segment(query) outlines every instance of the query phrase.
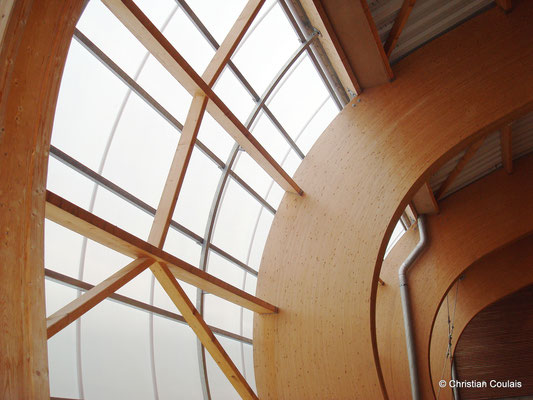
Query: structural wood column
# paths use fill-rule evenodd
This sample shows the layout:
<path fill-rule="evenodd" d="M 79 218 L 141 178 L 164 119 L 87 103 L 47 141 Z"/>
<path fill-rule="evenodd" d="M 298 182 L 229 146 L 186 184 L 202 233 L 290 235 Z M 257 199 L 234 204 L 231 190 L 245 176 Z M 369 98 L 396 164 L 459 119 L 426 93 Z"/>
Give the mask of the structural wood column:
<path fill-rule="evenodd" d="M 45 315 L 43 249 L 45 184 L 47 171 L 48 153 L 52 124 L 61 75 L 75 24 L 81 12 L 82 0 L 48 1 L 12 1 L 13 7 L 5 28 L 0 56 L 0 271 L 0 398 L 5 399 L 49 399 L 48 371 Z"/>
<path fill-rule="evenodd" d="M 259 396 L 264 399 L 387 398 L 376 345 L 375 310 L 377 283 L 386 246 L 396 222 L 412 197 L 435 171 L 461 149 L 533 109 L 533 2 L 519 2 L 508 16 L 496 9 L 489 10 L 428 44 L 395 65 L 396 81 L 362 92 L 356 107 L 346 107 L 320 137 L 296 173 L 296 178 L 307 191 L 304 197 L 285 196 L 275 216 L 263 256 L 256 295 L 279 306 L 279 315 L 254 316 L 254 358 Z"/>

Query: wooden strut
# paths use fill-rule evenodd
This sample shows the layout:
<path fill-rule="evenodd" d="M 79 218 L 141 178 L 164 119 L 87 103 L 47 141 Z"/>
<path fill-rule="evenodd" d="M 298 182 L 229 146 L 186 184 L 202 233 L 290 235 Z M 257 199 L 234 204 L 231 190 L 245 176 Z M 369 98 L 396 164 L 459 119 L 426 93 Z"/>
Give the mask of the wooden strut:
<path fill-rule="evenodd" d="M 202 83 L 207 82 L 207 90 L 197 90 L 193 97 L 192 101 L 154 219 L 147 243 L 110 224 L 52 193 L 47 191 L 46 217 L 87 237 L 130 256 L 138 258 L 52 315 L 47 320 L 47 334 L 49 338 L 98 304 L 147 268 L 149 268 L 176 306 L 186 321 L 242 398 L 249 399 L 258 399 L 245 379 L 225 351 L 177 281 L 177 277 L 202 289 L 257 312 L 277 312 L 277 308 L 250 295 L 162 251 L 174 211 L 209 98 L 207 94 L 221 73 L 263 4 L 265 0 L 250 0 L 212 59 L 201 78 Z"/>
<path fill-rule="evenodd" d="M 387 57 L 391 58 L 390 57 L 396 45 L 411 12 L 414 7 L 416 0 L 404 0 L 398 15 L 393 26 L 390 31 L 386 42 L 384 47 Z"/>
<path fill-rule="evenodd" d="M 213 117 L 266 172 L 285 190 L 302 195 L 303 191 L 287 173 L 274 159 L 215 93 L 207 82 L 201 77 L 195 71 L 157 28 L 137 6 L 132 0 L 101 0 L 115 15 L 168 71 L 191 95 L 204 94 L 208 99 L 207 110 Z M 239 41 L 242 37 L 236 37 Z"/>

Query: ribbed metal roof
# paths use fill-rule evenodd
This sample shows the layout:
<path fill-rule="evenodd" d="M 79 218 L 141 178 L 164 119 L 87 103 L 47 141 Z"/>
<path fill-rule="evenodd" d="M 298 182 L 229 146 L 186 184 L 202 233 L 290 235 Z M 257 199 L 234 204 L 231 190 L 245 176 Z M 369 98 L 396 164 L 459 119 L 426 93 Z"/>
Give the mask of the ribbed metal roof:
<path fill-rule="evenodd" d="M 500 131 L 496 131 L 487 136 L 482 145 L 449 187 L 443 197 L 445 197 L 455 192 L 499 168 L 502 167 L 501 136 Z M 529 153 L 533 152 L 533 113 L 530 113 L 512 123 L 512 149 L 513 159 L 519 158 Z M 436 193 L 440 187 L 465 153 L 464 149 L 459 154 L 449 161 L 432 176 L 429 181 L 431 188 Z"/>
<path fill-rule="evenodd" d="M 487 9 L 495 2 L 491 0 L 418 0 L 415 5 L 401 34 L 396 47 L 390 57 L 391 62 L 395 62 L 422 45 Z M 384 44 L 404 0 L 369 0 L 368 3 L 382 41 Z"/>

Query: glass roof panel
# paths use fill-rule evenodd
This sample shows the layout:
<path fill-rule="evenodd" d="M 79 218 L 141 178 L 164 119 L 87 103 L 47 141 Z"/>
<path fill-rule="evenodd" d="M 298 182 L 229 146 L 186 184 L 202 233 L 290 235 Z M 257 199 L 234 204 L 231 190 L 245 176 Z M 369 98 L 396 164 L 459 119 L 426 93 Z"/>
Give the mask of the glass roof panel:
<path fill-rule="evenodd" d="M 293 72 L 283 84 L 277 92 L 269 104 L 270 108 L 279 121 L 285 128 L 291 137 L 294 138 L 314 112 L 328 95 L 327 90 L 320 78 L 314 66 L 308 56 L 306 55 Z"/>
<path fill-rule="evenodd" d="M 87 178 L 73 170 L 73 169 L 52 157 L 49 157 L 48 173 L 47 180 L 47 189 L 84 209 L 88 209 L 90 204 L 91 195 L 94 188 L 94 183 Z M 74 186 L 77 190 L 71 190 Z"/>
<path fill-rule="evenodd" d="M 247 259 L 248 265 L 257 270 L 259 270 L 260 263 L 266 241 L 272 223 L 275 216 L 266 210 L 264 208 L 258 217 L 257 222 L 257 226 L 255 230 L 253 238 L 249 252 L 248 261 Z"/>
<path fill-rule="evenodd" d="M 333 99 L 328 95 L 315 111 L 315 113 L 304 127 L 303 132 L 297 136 L 296 142 L 300 149 L 306 154 L 308 153 L 312 146 L 338 113 L 338 109 Z"/>
<path fill-rule="evenodd" d="M 290 147 L 287 141 L 281 134 L 265 113 L 262 110 L 259 114 L 255 124 L 251 131 L 253 135 L 269 153 L 278 163 L 281 163 L 285 154 Z"/>
<path fill-rule="evenodd" d="M 196 15 L 202 22 L 219 44 L 221 44 L 234 23 L 246 4 L 246 0 L 215 1 L 195 0 L 188 0 L 187 2 Z"/>
<path fill-rule="evenodd" d="M 201 245 L 184 234 L 171 227 L 168 232 L 166 240 L 164 244 L 163 249 L 167 252 L 196 267 L 199 267 L 201 249 Z"/>
<path fill-rule="evenodd" d="M 204 115 L 197 138 L 200 141 L 210 149 L 217 156 L 225 163 L 235 142 L 231 136 L 212 118 L 210 114 L 206 112 Z"/>
<path fill-rule="evenodd" d="M 239 400 L 241 398 L 207 351 L 206 352 L 206 360 L 211 396 L 213 400 Z M 222 337 L 219 335 L 215 335 L 224 349 L 242 374 L 242 361 L 240 343 L 233 340 Z"/>
<path fill-rule="evenodd" d="M 212 58 L 215 52 L 208 42 L 192 23 L 180 7 L 170 22 L 163 32 L 168 40 L 193 68 L 201 76 L 209 62 Z"/>
<path fill-rule="evenodd" d="M 258 93 L 262 94 L 274 77 L 281 69 L 298 47 L 300 43 L 297 38 L 281 7 L 276 3 L 268 14 L 257 27 L 242 44 L 232 59 L 236 65 Z"/>
<path fill-rule="evenodd" d="M 75 346 L 76 344 L 76 333 L 75 324 L 71 324 L 48 340 L 48 360 L 49 372 L 50 392 L 52 396 L 67 398 L 78 398 L 79 394 L 77 375 L 77 367 Z M 45 282 L 46 306 L 47 316 L 56 311 L 67 303 L 75 299 L 77 291 L 73 289 L 47 279 Z"/>
<path fill-rule="evenodd" d="M 274 181 L 247 153 L 243 151 L 239 153 L 238 157 L 235 162 L 233 169 L 237 174 L 241 178 L 255 190 L 260 195 L 264 197 Z"/>
<path fill-rule="evenodd" d="M 115 119 L 127 90 L 126 86 L 77 42 L 73 40 L 71 44 L 64 72 L 57 104 L 52 137 L 52 144 L 56 146 L 93 170 L 98 170 L 99 162 Z M 106 88 L 105 95 L 102 95 L 102 88 Z"/>
<path fill-rule="evenodd" d="M 52 141 L 57 147 L 98 173 L 115 121 L 117 126 L 101 174 L 151 206 L 157 207 L 179 137 L 178 131 L 134 93 L 128 96 L 129 89 L 77 42 L 73 40 L 61 88 Z M 150 358 L 150 313 L 106 300 L 82 318 L 81 335 L 84 398 L 154 398 L 157 391 L 160 398 L 202 399 L 196 337 L 188 327 L 174 320 L 153 316 L 157 389 L 153 385 Z M 191 99 L 190 95 L 146 50 L 99 1 L 91 1 L 77 27 L 93 41 L 177 120 L 184 124 Z M 332 118 L 336 110 L 310 60 L 302 56 L 272 95 L 271 111 L 305 153 Z M 172 227 L 163 249 L 198 268 L 202 247 L 198 241 L 204 236 L 215 194 L 222 177 L 220 167 L 196 146 L 194 150 L 172 220 L 192 231 L 189 235 Z M 274 216 L 230 175 L 215 215 L 212 243 L 257 270 Z M 233 60 L 260 95 L 301 44 L 276 0 L 267 0 Z M 200 75 L 215 52 L 203 34 L 199 32 L 176 0 L 134 0 Z M 152 216 L 102 187 L 98 187 L 93 213 L 145 240 L 153 222 Z M 52 223 L 46 222 L 46 267 L 78 278 L 83 238 Z M 56 394 L 78 399 L 76 372 L 75 325 L 57 335 L 56 346 L 50 362 L 56 365 L 51 373 Z M 89 210 L 94 183 L 58 161 L 50 160 L 48 188 Z M 205 295 L 204 310 L 207 323 L 252 338 L 253 313 L 212 295 Z M 190 0 L 192 8 L 220 44 L 241 11 L 246 0 L 223 2 Z M 98 283 L 132 260 L 89 240 L 84 259 L 83 281 Z M 252 132 L 291 175 L 301 161 L 273 123 L 261 111 Z M 284 192 L 245 152 L 239 152 L 232 171 L 277 208 Z M 226 67 L 214 90 L 241 121 L 245 122 L 256 103 L 233 72 Z M 154 306 L 179 314 L 175 306 L 148 269 L 117 292 L 149 304 L 152 285 Z M 210 252 L 207 271 L 234 286 L 255 294 L 257 279 L 217 254 Z M 197 138 L 225 164 L 235 141 L 206 113 Z M 222 344 L 255 391 L 252 345 L 218 337 Z M 213 399 L 240 398 L 208 354 L 208 378 Z M 47 302 L 59 308 L 73 298 L 74 289 L 60 289 L 47 290 Z M 198 289 L 179 281 L 192 303 L 196 304 Z M 62 378 L 70 380 L 59 384 L 58 374 L 69 368 Z"/>
<path fill-rule="evenodd" d="M 105 164 L 103 175 L 121 187 L 152 206 L 157 208 L 179 138 L 177 131 L 173 128 L 158 114 L 137 96 L 131 96 L 118 123 Z"/>
<path fill-rule="evenodd" d="M 77 24 L 77 28 L 110 57 L 124 70 L 131 76 L 134 76 L 147 50 L 114 15 L 101 1 L 91 0 L 88 4 L 80 19 Z"/>
<path fill-rule="evenodd" d="M 213 197 L 219 182 L 221 174 L 221 170 L 204 154 L 196 147 L 192 153 L 183 184 L 177 203 L 173 218 L 177 222 L 183 225 L 199 235 L 203 236 L 212 202 Z"/>
<path fill-rule="evenodd" d="M 213 243 L 241 261 L 246 259 L 249 245 L 255 224 L 256 219 L 261 206 L 257 201 L 236 183 L 229 179 L 226 189 L 222 204 L 219 210 L 213 237 Z M 240 206 L 235 207 L 236 203 Z"/>
<path fill-rule="evenodd" d="M 239 80 L 236 77 L 232 71 L 227 67 L 226 67 L 217 81 L 214 87 L 215 92 L 244 125 L 255 104 L 255 102 Z"/>
<path fill-rule="evenodd" d="M 181 123 L 184 124 L 192 97 L 186 90 L 151 54 L 147 59 L 137 80 L 141 87 L 142 87 L 173 116 Z"/>
<path fill-rule="evenodd" d="M 49 220 L 45 220 L 45 267 L 50 269 L 72 277 L 77 277 L 78 273 L 81 249 L 83 240 L 82 236 Z M 57 246 L 57 243 L 62 243 L 62 246 Z"/>
<path fill-rule="evenodd" d="M 148 332 L 148 314 L 142 311 L 109 300 L 105 300 L 83 316 L 81 323 L 81 355 L 85 398 L 90 399 L 154 399 L 153 386 L 151 377 Z"/>
<path fill-rule="evenodd" d="M 104 188 L 99 188 L 97 193 L 95 205 L 93 213 L 108 222 L 119 227 L 124 230 L 144 240 L 148 239 L 147 238 L 154 218 Z"/>
<path fill-rule="evenodd" d="M 196 336 L 189 326 L 154 315 L 154 354 L 158 391 L 160 399 L 172 399 L 203 400 L 202 391 L 200 381 L 197 351 L 197 341 Z"/>

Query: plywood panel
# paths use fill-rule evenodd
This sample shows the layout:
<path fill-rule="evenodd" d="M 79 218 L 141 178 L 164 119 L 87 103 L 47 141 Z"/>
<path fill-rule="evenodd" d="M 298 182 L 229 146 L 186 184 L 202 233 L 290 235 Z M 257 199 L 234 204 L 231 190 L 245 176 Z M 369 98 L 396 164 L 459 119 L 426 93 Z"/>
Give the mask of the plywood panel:
<path fill-rule="evenodd" d="M 533 3 L 522 2 L 507 16 L 497 10 L 490 10 L 429 44 L 397 64 L 397 78 L 394 82 L 364 91 L 355 107 L 346 107 L 326 130 L 297 171 L 296 176 L 307 194 L 301 198 L 285 196 L 275 218 L 263 257 L 257 288 L 257 295 L 279 306 L 279 316 L 255 316 L 254 351 L 257 385 L 260 398 L 317 398 L 384 398 L 375 338 L 374 310 L 377 281 L 386 244 L 396 221 L 412 196 L 435 170 L 456 152 L 491 131 L 533 108 L 533 28 L 530 23 L 533 12 Z"/>
<path fill-rule="evenodd" d="M 531 250 L 533 246 L 533 235 L 528 235 L 527 237 L 489 254 L 477 261 L 466 269 L 463 274 L 464 278 L 460 284 L 457 299 L 457 306 L 454 324 L 454 331 L 452 343 L 452 353 L 457 342 L 466 326 L 474 317 L 486 307 L 505 296 L 533 283 L 533 254 Z M 431 339 L 430 357 L 433 383 L 435 389 L 442 372 L 444 353 L 448 341 L 447 336 L 447 314 L 444 302 L 440 308 L 434 323 Z M 451 399 L 451 390 L 442 390 L 440 399 Z M 456 288 L 452 288 L 449 295 L 451 304 L 455 303 Z M 444 379 L 449 379 L 449 367 L 445 374 Z"/>

